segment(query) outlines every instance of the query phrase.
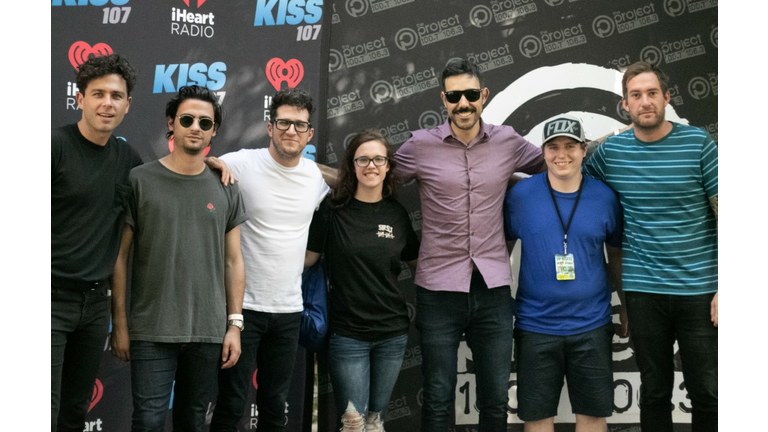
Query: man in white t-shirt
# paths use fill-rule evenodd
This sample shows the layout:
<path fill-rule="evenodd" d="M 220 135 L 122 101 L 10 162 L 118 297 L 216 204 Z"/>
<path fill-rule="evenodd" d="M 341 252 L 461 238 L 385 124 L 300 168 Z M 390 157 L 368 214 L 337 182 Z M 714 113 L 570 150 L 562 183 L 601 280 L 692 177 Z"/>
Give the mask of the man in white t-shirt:
<path fill-rule="evenodd" d="M 298 344 L 302 308 L 301 277 L 309 227 L 314 211 L 329 190 L 314 162 L 301 156 L 314 131 L 309 119 L 314 110 L 311 96 L 305 91 L 293 88 L 278 92 L 272 99 L 268 129 L 270 144 L 267 149 L 244 149 L 221 157 L 237 178 L 249 219 L 241 227 L 241 245 L 246 271 L 246 287 L 243 306 L 245 328 L 241 336 L 242 355 L 235 367 L 220 371 L 218 398 L 210 428 L 211 432 L 234 431 L 246 408 L 246 401 L 254 370 L 258 370 L 257 404 L 259 414 L 258 431 L 284 431 L 286 422 L 285 407 Z"/>

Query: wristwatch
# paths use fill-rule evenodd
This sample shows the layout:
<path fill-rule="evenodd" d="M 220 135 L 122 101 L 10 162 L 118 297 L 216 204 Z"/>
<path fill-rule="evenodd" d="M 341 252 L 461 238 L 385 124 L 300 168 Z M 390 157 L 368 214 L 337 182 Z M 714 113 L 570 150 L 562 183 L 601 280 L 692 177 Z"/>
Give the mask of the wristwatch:
<path fill-rule="evenodd" d="M 228 326 L 234 326 L 238 328 L 241 332 L 244 330 L 244 321 L 241 319 L 230 319 L 226 322 Z"/>

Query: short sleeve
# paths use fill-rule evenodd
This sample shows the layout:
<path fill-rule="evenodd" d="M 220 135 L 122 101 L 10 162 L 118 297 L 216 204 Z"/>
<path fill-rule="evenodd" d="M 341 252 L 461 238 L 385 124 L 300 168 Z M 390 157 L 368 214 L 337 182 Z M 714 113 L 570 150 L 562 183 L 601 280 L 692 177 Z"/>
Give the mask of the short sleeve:
<path fill-rule="evenodd" d="M 703 187 L 707 194 L 708 198 L 712 198 L 718 196 L 718 146 L 708 133 L 702 149 L 701 164 L 701 170 Z"/>
<path fill-rule="evenodd" d="M 234 228 L 243 223 L 248 219 L 248 217 L 245 211 L 243 199 L 239 190 L 239 186 L 237 184 L 229 186 L 225 186 L 224 189 L 229 195 L 230 207 L 229 212 L 229 216 L 227 221 L 226 232 L 230 231 Z"/>
<path fill-rule="evenodd" d="M 330 203 L 327 197 L 320 205 L 318 210 L 315 211 L 310 226 L 307 246 L 307 250 L 318 253 L 322 253 L 324 250 L 329 225 L 330 213 Z"/>
<path fill-rule="evenodd" d="M 415 178 L 418 169 L 416 152 L 417 148 L 417 142 L 416 144 L 413 134 L 397 151 L 394 158 L 397 163 L 394 174 L 397 184 L 401 185 Z"/>
<path fill-rule="evenodd" d="M 604 169 L 605 167 L 605 151 L 606 145 L 605 143 L 597 147 L 597 149 L 585 162 L 582 168 L 582 173 L 586 174 L 598 180 L 605 181 L 606 178 Z"/>

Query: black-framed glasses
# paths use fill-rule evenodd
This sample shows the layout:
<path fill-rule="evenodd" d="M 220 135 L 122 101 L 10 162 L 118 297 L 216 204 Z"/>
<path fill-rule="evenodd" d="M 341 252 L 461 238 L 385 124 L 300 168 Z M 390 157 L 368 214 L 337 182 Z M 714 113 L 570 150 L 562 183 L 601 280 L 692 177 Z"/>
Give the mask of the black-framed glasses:
<path fill-rule="evenodd" d="M 293 124 L 297 133 L 304 133 L 308 132 L 311 126 L 311 123 L 303 121 L 294 121 L 283 119 L 274 119 L 273 122 L 278 130 L 285 131 L 289 130 Z"/>
<path fill-rule="evenodd" d="M 363 156 L 358 158 L 354 159 L 355 164 L 359 167 L 363 168 L 368 167 L 371 161 L 373 161 L 373 164 L 378 167 L 383 166 L 388 163 L 388 157 L 382 156 L 376 156 L 372 158 L 367 157 Z"/>
<path fill-rule="evenodd" d="M 188 114 L 178 115 L 180 125 L 186 128 L 188 128 L 192 126 L 196 118 L 193 116 Z M 210 130 L 214 125 L 214 121 L 210 118 L 206 117 L 202 117 L 198 119 L 198 123 L 201 130 L 206 131 Z"/>
<path fill-rule="evenodd" d="M 447 101 L 454 104 L 459 102 L 463 94 L 465 96 L 468 102 L 473 102 L 477 101 L 480 97 L 482 93 L 482 89 L 468 89 L 466 90 L 459 90 L 444 92 Z"/>

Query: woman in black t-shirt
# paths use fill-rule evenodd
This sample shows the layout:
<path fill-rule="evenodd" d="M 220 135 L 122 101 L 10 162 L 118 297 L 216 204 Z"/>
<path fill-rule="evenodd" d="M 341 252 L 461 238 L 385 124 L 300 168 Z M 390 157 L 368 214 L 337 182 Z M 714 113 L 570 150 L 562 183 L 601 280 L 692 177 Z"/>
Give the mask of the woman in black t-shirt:
<path fill-rule="evenodd" d="M 329 343 L 329 368 L 339 415 L 338 426 L 342 431 L 360 430 L 364 422 L 366 432 L 383 431 L 383 417 L 402 363 L 410 324 L 406 303 L 397 285 L 402 260 L 414 264 L 418 254 L 419 241 L 414 232 L 407 212 L 392 196 L 394 189 L 393 171 L 395 167 L 393 153 L 386 139 L 377 129 L 367 129 L 357 134 L 348 145 L 339 172 L 339 181 L 315 214 L 310 230 L 306 266 L 316 263 L 321 253 L 325 253 L 325 268 L 330 284 L 328 301 L 331 336 Z"/>

